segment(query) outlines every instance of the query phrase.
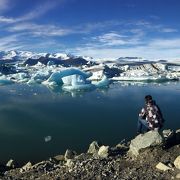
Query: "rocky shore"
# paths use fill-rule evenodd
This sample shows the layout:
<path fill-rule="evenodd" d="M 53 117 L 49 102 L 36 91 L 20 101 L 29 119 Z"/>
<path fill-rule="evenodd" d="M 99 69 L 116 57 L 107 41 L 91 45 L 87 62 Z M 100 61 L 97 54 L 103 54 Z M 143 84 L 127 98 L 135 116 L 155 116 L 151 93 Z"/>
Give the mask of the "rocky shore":
<path fill-rule="evenodd" d="M 72 150 L 66 150 L 65 155 L 58 155 L 47 160 L 34 164 L 30 162 L 26 163 L 23 167 L 18 167 L 14 161 L 15 160 L 9 160 L 6 165 L 0 165 L 0 179 L 5 180 L 33 179 L 46 180 L 75 179 L 93 179 L 98 180 L 105 179 L 129 180 L 127 179 L 142 180 L 146 179 L 149 180 L 161 180 L 180 179 L 180 129 L 175 131 L 171 130 L 165 130 L 160 133 L 156 131 L 150 131 L 144 134 L 140 134 L 129 142 L 124 142 L 119 144 L 114 147 L 105 146 L 95 141 L 91 143 L 86 153 L 78 154 Z"/>

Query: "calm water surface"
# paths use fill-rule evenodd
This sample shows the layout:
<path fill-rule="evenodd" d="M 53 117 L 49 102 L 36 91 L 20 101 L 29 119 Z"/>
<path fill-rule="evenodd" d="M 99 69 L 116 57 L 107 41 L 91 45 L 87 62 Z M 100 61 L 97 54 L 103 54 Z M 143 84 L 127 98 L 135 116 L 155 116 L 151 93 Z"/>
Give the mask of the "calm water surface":
<path fill-rule="evenodd" d="M 154 97 L 157 103 L 160 107 L 166 120 L 165 127 L 175 129 L 180 128 L 180 82 L 171 82 L 173 83 L 155 84 L 129 84 L 119 83 L 111 84 L 109 88 L 105 89 L 98 89 L 94 91 L 84 92 L 65 93 L 58 89 L 49 89 L 43 86 L 12 85 L 6 86 L 0 86 L 0 141 L 1 145 L 0 152 L 0 163 L 4 163 L 12 158 L 20 162 L 24 162 L 29 161 L 36 162 L 58 154 L 63 154 L 68 147 L 80 153 L 86 151 L 89 145 L 93 140 L 97 140 L 106 145 L 115 145 L 124 139 L 129 139 L 135 136 L 136 130 L 137 116 L 144 103 L 144 96 L 150 94 Z M 48 135 L 52 138 L 47 143 L 45 139 Z"/>

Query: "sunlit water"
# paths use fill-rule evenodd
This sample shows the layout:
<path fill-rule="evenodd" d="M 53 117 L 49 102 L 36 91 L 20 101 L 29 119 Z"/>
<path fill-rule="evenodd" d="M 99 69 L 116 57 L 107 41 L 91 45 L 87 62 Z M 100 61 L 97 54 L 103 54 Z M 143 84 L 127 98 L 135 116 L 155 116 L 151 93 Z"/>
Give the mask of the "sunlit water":
<path fill-rule="evenodd" d="M 117 83 L 111 84 L 109 88 L 83 92 L 65 93 L 58 89 L 50 90 L 44 86 L 36 85 L 38 86 L 16 85 L 0 86 L 0 141 L 1 145 L 0 152 L 0 163 L 4 163 L 12 158 L 20 162 L 25 162 L 29 161 L 36 162 L 58 154 L 63 154 L 67 148 L 75 150 L 79 153 L 87 151 L 89 145 L 93 140 L 97 140 L 106 145 L 115 145 L 124 139 L 128 140 L 134 137 L 136 133 L 137 116 L 144 103 L 144 96 L 148 94 L 152 95 L 163 112 L 166 122 L 164 128 L 170 128 L 175 129 L 180 128 L 180 82 L 171 82 L 173 83 L 155 84 L 131 84 Z"/>

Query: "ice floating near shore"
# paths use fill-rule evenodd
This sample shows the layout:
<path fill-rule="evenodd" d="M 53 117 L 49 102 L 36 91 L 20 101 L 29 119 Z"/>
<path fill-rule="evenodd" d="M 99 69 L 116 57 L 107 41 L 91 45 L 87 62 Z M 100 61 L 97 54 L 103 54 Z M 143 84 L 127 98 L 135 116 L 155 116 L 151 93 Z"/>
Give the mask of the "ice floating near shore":
<path fill-rule="evenodd" d="M 47 142 L 51 141 L 52 140 L 52 136 L 46 136 L 45 138 L 44 136 L 44 141 Z"/>
<path fill-rule="evenodd" d="M 84 64 L 85 59 L 80 58 L 60 53 L 52 54 L 35 54 L 28 52 L 20 52 L 13 51 L 9 52 L 0 54 L 3 56 L 0 60 L 3 60 L 3 65 L 0 64 L 0 85 L 5 85 L 15 83 L 25 83 L 29 85 L 42 84 L 51 89 L 57 89 L 60 91 L 67 91 L 92 90 L 98 88 L 107 87 L 111 81 L 112 82 L 116 81 L 123 82 L 148 83 L 150 82 L 155 83 L 159 83 L 167 81 L 180 80 L 180 64 L 170 63 L 166 61 L 161 63 L 153 61 L 149 62 L 147 61 L 139 62 L 141 61 L 128 63 L 125 61 L 122 62 L 118 61 L 106 61 L 100 62 L 96 61 L 92 62 L 91 58 Z M 30 58 L 36 59 L 36 63 L 27 65 L 26 63 L 16 61 L 21 59 L 25 61 L 24 62 Z M 7 64 L 9 60 L 13 60 L 14 64 Z M 63 61 L 59 64 L 54 62 L 56 61 Z M 6 62 L 4 66 L 5 59 L 8 60 L 6 64 Z"/>

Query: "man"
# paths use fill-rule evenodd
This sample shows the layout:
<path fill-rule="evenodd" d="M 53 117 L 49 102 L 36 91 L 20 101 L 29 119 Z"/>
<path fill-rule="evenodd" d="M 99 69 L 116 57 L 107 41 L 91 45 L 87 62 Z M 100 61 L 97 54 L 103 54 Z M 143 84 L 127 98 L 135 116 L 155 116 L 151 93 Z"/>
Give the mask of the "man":
<path fill-rule="evenodd" d="M 147 95 L 146 97 L 145 95 L 145 106 L 141 111 L 139 114 L 138 125 L 138 134 L 141 133 L 142 133 L 142 128 L 144 128 L 146 132 L 150 130 L 158 130 L 162 127 L 163 123 L 163 119 L 162 114 L 159 107 L 156 105 L 154 100 L 153 100 L 151 95 Z"/>

